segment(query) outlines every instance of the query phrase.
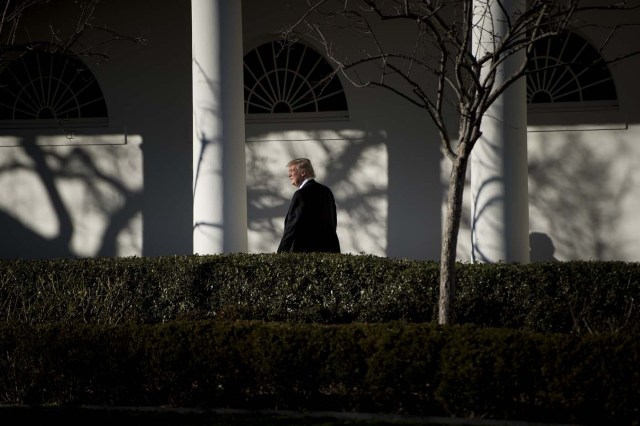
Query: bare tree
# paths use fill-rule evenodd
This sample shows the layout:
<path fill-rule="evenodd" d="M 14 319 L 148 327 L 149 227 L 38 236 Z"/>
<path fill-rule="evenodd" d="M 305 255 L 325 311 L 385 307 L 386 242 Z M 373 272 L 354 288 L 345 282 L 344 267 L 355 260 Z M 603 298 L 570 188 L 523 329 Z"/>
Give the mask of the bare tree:
<path fill-rule="evenodd" d="M 25 39 L 20 33 L 23 29 L 25 18 L 53 6 L 52 0 L 5 0 L 0 3 L 0 62 L 10 52 L 22 49 L 44 49 L 48 51 L 87 57 L 92 56 L 105 60 L 109 59 L 102 47 L 116 41 L 125 41 L 137 43 L 146 43 L 144 36 L 132 36 L 119 33 L 105 26 L 94 24 L 95 13 L 100 4 L 100 0 L 71 1 L 63 2 L 57 1 L 56 6 L 66 8 L 65 16 L 72 17 L 74 24 L 63 30 L 52 24 L 48 26 L 49 40 L 45 42 L 41 40 L 34 41 Z M 102 33 L 99 37 L 92 36 L 90 44 L 85 42 L 86 35 L 90 33 Z"/>
<path fill-rule="evenodd" d="M 482 134 L 482 122 L 488 110 L 511 85 L 531 72 L 528 66 L 529 54 L 536 42 L 563 34 L 564 30 L 590 24 L 582 18 L 598 13 L 618 13 L 638 8 L 637 2 L 596 0 L 527 0 L 307 0 L 308 5 L 303 16 L 284 31 L 285 40 L 293 41 L 301 37 L 311 38 L 323 47 L 328 58 L 350 83 L 359 87 L 380 87 L 391 91 L 406 101 L 423 109 L 435 125 L 440 136 L 441 150 L 452 162 L 448 186 L 447 210 L 441 246 L 440 269 L 439 324 L 449 324 L 454 322 L 456 248 L 461 218 L 465 177 L 471 152 Z M 510 74 L 496 78 L 507 60 L 518 61 Z M 411 42 L 401 45 L 392 43 L 393 31 L 398 31 Z M 451 112 L 449 105 L 457 111 L 457 128 L 446 124 Z M 608 27 L 609 35 L 599 49 L 606 49 L 613 35 L 621 26 Z M 484 32 L 482 49 L 473 40 L 476 31 Z M 483 23 L 500 20 L 500 32 Z M 622 60 L 621 55 L 609 61 Z M 603 66 L 595 63 L 584 66 Z M 637 50 L 624 55 L 635 55 Z M 551 66 L 567 66 L 557 63 Z"/>

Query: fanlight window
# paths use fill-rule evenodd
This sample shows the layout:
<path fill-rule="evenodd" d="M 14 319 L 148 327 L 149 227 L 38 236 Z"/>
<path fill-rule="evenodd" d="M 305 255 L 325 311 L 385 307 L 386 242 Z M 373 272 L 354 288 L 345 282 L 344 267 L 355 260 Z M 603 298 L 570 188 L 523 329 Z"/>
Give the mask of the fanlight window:
<path fill-rule="evenodd" d="M 347 109 L 346 97 L 341 84 L 332 67 L 321 55 L 311 48 L 301 43 L 285 44 L 274 41 L 261 45 L 244 56 L 244 80 L 245 114 L 295 115 L 297 113 L 316 113 L 339 112 L 346 113 Z"/>
<path fill-rule="evenodd" d="M 79 60 L 63 54 L 31 50 L 19 55 L 0 71 L 0 126 L 40 126 L 45 125 L 58 126 L 63 122 L 72 122 L 78 125 L 106 124 L 108 114 L 103 94 L 92 72 Z"/>
<path fill-rule="evenodd" d="M 605 101 L 618 100 L 613 79 L 606 65 L 597 51 L 583 38 L 572 32 L 566 32 L 560 36 L 546 39 L 535 43 L 529 64 L 530 70 L 538 70 L 534 73 L 527 76 L 527 99 L 529 104 L 538 104 L 566 102 Z"/>

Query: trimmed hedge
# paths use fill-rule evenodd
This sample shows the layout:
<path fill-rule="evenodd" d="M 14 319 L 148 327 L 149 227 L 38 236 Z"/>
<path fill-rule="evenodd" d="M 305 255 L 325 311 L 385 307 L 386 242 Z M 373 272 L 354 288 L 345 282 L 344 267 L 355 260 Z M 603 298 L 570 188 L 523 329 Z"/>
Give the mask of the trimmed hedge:
<path fill-rule="evenodd" d="M 125 323 L 152 324 L 178 320 L 235 319 L 336 324 L 355 322 L 385 322 L 397 320 L 412 322 L 433 322 L 437 317 L 439 267 L 436 262 L 383 258 L 367 255 L 304 254 L 226 254 L 228 255 L 31 260 L 0 260 L 0 317 L 3 321 L 32 324 L 49 322 L 119 324 Z M 521 264 L 457 264 L 456 322 L 493 327 L 503 327 L 542 332 L 561 332 L 581 334 L 624 331 L 637 334 L 640 329 L 640 263 L 576 261 L 566 262 Z"/>
<path fill-rule="evenodd" d="M 575 422 L 588 425 L 639 424 L 640 390 L 640 340 L 624 333 L 586 336 L 531 333 L 518 330 L 396 322 L 381 324 L 328 325 L 245 321 L 194 321 L 140 326 L 60 325 L 23 325 L 19 328 L 0 324 L 0 404 L 149 406 L 353 411 L 474 418 L 489 418 L 552 422 Z"/>
<path fill-rule="evenodd" d="M 640 264 L 617 262 L 568 262 L 520 264 L 457 264 L 457 326 L 436 326 L 439 266 L 434 262 L 382 258 L 366 255 L 304 254 L 230 254 L 226 255 L 35 260 L 0 260 L 0 404 L 215 407 L 353 411 L 570 422 L 586 424 L 640 424 L 639 315 L 636 302 L 640 296 Z"/>

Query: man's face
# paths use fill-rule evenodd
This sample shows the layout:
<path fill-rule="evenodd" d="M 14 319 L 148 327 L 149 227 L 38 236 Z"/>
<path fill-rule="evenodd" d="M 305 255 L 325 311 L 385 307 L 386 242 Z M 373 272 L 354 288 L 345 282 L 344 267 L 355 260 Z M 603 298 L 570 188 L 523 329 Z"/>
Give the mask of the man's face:
<path fill-rule="evenodd" d="M 304 177 L 304 173 L 298 171 L 297 166 L 293 165 L 292 165 L 288 167 L 288 176 L 293 186 L 298 187 L 301 185 L 305 178 Z"/>

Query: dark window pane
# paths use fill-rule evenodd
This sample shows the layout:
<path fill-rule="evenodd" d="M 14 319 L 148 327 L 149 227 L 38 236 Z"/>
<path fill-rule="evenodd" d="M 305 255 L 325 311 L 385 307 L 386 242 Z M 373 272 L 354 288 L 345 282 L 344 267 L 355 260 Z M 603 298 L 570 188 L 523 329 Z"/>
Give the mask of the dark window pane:
<path fill-rule="evenodd" d="M 533 73 L 527 76 L 528 103 L 546 103 L 615 100 L 617 96 L 614 83 L 610 72 L 595 49 L 586 40 L 574 33 L 566 32 L 559 36 L 539 41 L 535 44 L 529 64 L 529 70 Z"/>
<path fill-rule="evenodd" d="M 329 63 L 317 52 L 301 43 L 285 44 L 278 42 L 272 42 L 261 45 L 244 56 L 245 111 L 250 114 L 267 112 L 280 113 L 343 111 L 347 110 L 346 96 L 340 82 Z"/>
<path fill-rule="evenodd" d="M 38 119 L 103 118 L 108 117 L 106 105 L 101 89 L 93 74 L 80 60 L 65 55 L 41 51 L 28 51 L 20 55 L 0 71 L 0 119 L 5 120 Z"/>

